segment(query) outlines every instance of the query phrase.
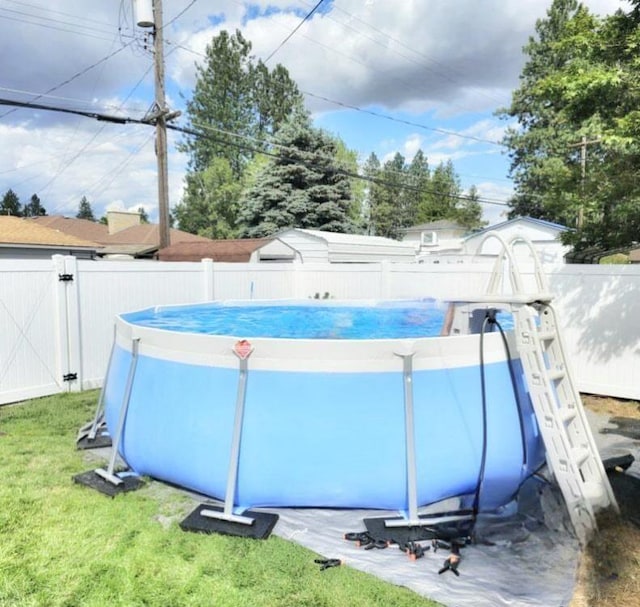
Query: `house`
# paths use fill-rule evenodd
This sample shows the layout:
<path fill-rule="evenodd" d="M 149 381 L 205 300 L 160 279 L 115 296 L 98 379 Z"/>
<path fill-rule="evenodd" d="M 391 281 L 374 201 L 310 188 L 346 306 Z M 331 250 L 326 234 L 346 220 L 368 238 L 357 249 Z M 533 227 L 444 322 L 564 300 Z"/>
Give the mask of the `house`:
<path fill-rule="evenodd" d="M 462 253 L 462 241 L 469 231 L 469 229 L 455 222 L 447 220 L 439 220 L 433 222 L 421 224 L 407 228 L 403 230 L 403 242 L 412 243 L 417 251 L 418 255 L 428 255 L 436 253 Z"/>
<path fill-rule="evenodd" d="M 33 222 L 27 219 L 10 216 L 0 216 L 0 258 L 23 259 L 46 258 L 50 259 L 53 254 L 70 255 L 80 258 L 90 259 L 95 257 L 100 245 L 87 239 L 83 239 Z"/>
<path fill-rule="evenodd" d="M 219 262 L 236 262 L 273 261 L 290 262 L 296 258 L 296 252 L 278 239 L 266 238 L 248 238 L 246 239 L 213 240 L 206 242 L 180 242 L 160 250 L 158 254 L 159 261 L 199 261 L 206 258 Z"/>
<path fill-rule="evenodd" d="M 496 256 L 501 250 L 501 244 L 496 238 L 490 238 L 484 243 L 485 238 L 490 234 L 494 233 L 499 235 L 507 242 L 517 236 L 521 236 L 529 240 L 535 248 L 542 263 L 563 263 L 566 254 L 570 251 L 571 247 L 561 244 L 560 235 L 569 229 L 559 224 L 528 217 L 520 217 L 490 226 L 466 237 L 463 241 L 464 252 L 466 256 Z M 529 252 L 525 247 L 516 247 L 516 255 L 520 256 L 529 257 Z"/>
<path fill-rule="evenodd" d="M 47 216 L 30 218 L 29 221 L 45 226 L 76 237 L 90 240 L 101 245 L 96 253 L 101 257 L 136 258 L 156 258 L 159 246 L 159 226 L 155 224 L 140 224 L 140 214 L 121 211 L 107 211 L 107 225 L 86 220 L 59 216 Z M 170 243 L 197 242 L 212 242 L 209 239 L 191 234 L 180 230 L 170 229 Z"/>
<path fill-rule="evenodd" d="M 278 241 L 295 252 L 297 258 L 304 263 L 366 263 L 377 262 L 385 260 L 397 262 L 416 262 L 415 249 L 413 244 L 382 237 L 354 234 L 345 234 L 316 230 L 296 228 L 291 228 L 275 234 L 273 239 Z M 269 260 L 270 255 L 278 248 L 282 249 L 282 245 L 273 241 L 268 243 L 258 250 L 258 260 L 262 261 Z"/>

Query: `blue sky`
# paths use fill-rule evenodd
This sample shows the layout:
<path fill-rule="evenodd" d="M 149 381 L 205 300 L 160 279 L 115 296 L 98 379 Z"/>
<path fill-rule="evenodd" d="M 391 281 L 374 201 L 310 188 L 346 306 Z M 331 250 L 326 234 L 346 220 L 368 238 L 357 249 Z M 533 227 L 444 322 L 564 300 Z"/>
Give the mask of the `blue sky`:
<path fill-rule="evenodd" d="M 451 159 L 465 189 L 476 184 L 481 197 L 498 203 L 484 205 L 485 219 L 491 223 L 500 222 L 513 186 L 508 178 L 509 162 L 499 142 L 508 123 L 495 117 L 496 108 L 507 106 L 525 60 L 520 49 L 534 32 L 536 19 L 543 18 L 552 0 L 325 0 L 313 15 L 301 24 L 318 0 L 216 0 L 164 0 L 167 99 L 172 109 L 181 109 L 193 92 L 196 62 L 201 61 L 207 44 L 221 29 L 240 30 L 252 42 L 254 56 L 285 65 L 303 93 L 316 125 L 335 133 L 364 160 L 373 151 L 383 160 L 400 151 L 408 161 L 421 148 L 432 166 Z M 153 74 L 148 35 L 134 24 L 132 0 L 88 3 L 84 0 L 0 0 L 0 50 L 5 58 L 0 76 L 0 97 L 141 118 L 153 103 Z M 24 203 L 37 193 L 49 214 L 75 215 L 81 196 L 86 196 L 99 217 L 109 208 L 135 209 L 142 205 L 153 220 L 157 218 L 157 192 L 153 129 L 143 126 L 106 124 L 79 117 L 25 109 L 0 108 L 0 193 L 12 188 Z M 180 136 L 169 134 L 170 205 L 180 202 L 187 158 L 175 149 Z M 603 15 L 629 6 L 624 0 L 588 0 L 584 3 L 595 13 Z"/>

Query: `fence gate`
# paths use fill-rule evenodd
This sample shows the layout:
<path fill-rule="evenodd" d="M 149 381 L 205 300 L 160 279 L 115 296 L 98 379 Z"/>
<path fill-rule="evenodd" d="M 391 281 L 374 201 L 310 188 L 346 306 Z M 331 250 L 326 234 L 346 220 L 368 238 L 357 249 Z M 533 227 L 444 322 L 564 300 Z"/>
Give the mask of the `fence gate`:
<path fill-rule="evenodd" d="M 54 256 L 53 260 L 0 260 L 0 405 L 76 389 L 80 375 L 79 356 L 74 352 L 78 337 L 77 322 L 69 322 L 77 316 L 77 290 L 73 286 L 75 259 L 67 262 L 63 256 Z"/>

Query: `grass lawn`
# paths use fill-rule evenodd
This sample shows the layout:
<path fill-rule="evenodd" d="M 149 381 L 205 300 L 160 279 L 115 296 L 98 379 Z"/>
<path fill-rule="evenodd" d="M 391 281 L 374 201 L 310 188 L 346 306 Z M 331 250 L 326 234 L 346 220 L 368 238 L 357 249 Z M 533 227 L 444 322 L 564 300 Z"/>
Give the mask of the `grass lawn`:
<path fill-rule="evenodd" d="M 72 476 L 91 468 L 86 452 L 75 450 L 76 430 L 93 416 L 98 396 L 96 391 L 55 396 L 0 408 L 0 606 L 133 607 L 137 606 L 296 607 L 372 606 L 417 607 L 437 605 L 411 592 L 345 566 L 321 572 L 313 561 L 317 554 L 275 536 L 264 541 L 181 532 L 176 515 L 189 511 L 194 505 L 188 498 L 148 488 L 112 499 L 72 482 Z"/>

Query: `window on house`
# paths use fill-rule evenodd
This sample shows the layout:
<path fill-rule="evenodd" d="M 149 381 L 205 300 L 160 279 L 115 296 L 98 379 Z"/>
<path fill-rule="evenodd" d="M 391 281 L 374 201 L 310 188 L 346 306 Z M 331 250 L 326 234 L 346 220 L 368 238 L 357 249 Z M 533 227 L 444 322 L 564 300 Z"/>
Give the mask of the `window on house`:
<path fill-rule="evenodd" d="M 438 244 L 438 237 L 436 232 L 431 231 L 427 232 L 421 232 L 421 244 L 424 246 L 433 246 Z"/>

